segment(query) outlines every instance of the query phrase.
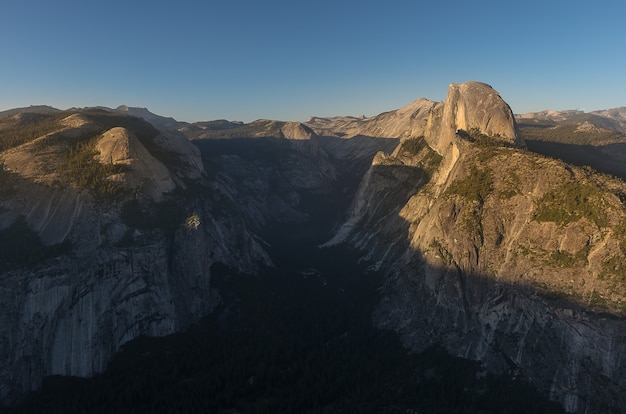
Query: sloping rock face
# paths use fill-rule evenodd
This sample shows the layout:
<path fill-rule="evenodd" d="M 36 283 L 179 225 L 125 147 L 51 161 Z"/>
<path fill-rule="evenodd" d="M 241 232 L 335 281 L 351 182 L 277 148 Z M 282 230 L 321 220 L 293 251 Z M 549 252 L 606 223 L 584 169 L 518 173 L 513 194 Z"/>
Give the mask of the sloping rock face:
<path fill-rule="evenodd" d="M 622 132 L 626 132 L 626 107 L 621 107 L 617 108 L 613 108 L 607 110 L 595 111 L 591 113 L 594 114 L 609 118 L 615 120 L 620 126 Z"/>
<path fill-rule="evenodd" d="M 421 98 L 397 110 L 386 112 L 370 118 L 344 117 L 323 118 L 312 117 L 305 123 L 320 135 L 331 136 L 339 136 L 345 138 L 350 138 L 358 136 L 363 136 L 383 138 L 403 138 L 420 136 L 424 134 L 427 121 L 431 111 L 437 103 L 424 98 Z"/>
<path fill-rule="evenodd" d="M 89 376 L 101 371 L 122 344 L 140 335 L 163 336 L 183 329 L 220 303 L 219 294 L 212 287 L 210 267 L 215 260 L 252 273 L 260 262 L 268 262 L 267 256 L 241 223 L 227 218 L 216 220 L 208 210 L 213 208 L 209 205 L 198 205 L 188 220 L 181 224 L 171 237 L 158 229 L 138 231 L 117 220 L 113 211 L 85 211 L 75 222 L 73 231 L 84 234 L 88 225 L 92 237 L 99 241 L 94 249 L 81 248 L 80 257 L 60 257 L 46 262 L 31 270 L 2 273 L 2 287 L 0 291 L 2 338 L 0 342 L 2 397 L 8 401 L 27 390 L 36 389 L 44 375 Z M 121 240 L 109 247 L 105 246 L 131 231 L 133 244 Z"/>
<path fill-rule="evenodd" d="M 225 131 L 214 131 L 214 139 L 188 141 L 180 131 L 158 130 L 141 120 L 101 110 L 89 110 L 72 114 L 60 120 L 57 130 L 0 154 L 4 165 L 0 191 L 0 242 L 8 241 L 17 223 L 24 223 L 39 250 L 44 252 L 42 260 L 0 264 L 0 400 L 11 403 L 38 386 L 45 375 L 89 376 L 101 371 L 124 343 L 141 335 L 161 336 L 180 331 L 215 309 L 221 302 L 220 292 L 213 285 L 212 266 L 218 262 L 238 272 L 255 275 L 260 268 L 273 265 L 266 250 L 279 225 L 293 233 L 320 232 L 326 220 L 336 220 L 351 196 L 351 190 L 377 150 L 393 150 L 399 141 L 370 138 L 352 140 L 319 136 L 305 124 L 262 120 Z M 104 178 L 122 186 L 121 194 L 111 199 L 98 199 L 91 190 L 70 179 L 58 166 L 82 145 L 93 145 L 93 152 L 75 174 L 99 167 L 119 167 Z"/>
<path fill-rule="evenodd" d="M 11 198 L 3 201 L 4 211 L 0 212 L 0 226 L 5 228 L 10 226 L 20 216 L 24 216 L 30 227 L 36 231 L 44 244 L 51 245 L 61 243 L 69 236 L 74 222 L 90 198 L 71 188 L 66 188 L 53 190 L 48 187 L 39 185 L 29 182 L 23 182 L 20 187 L 20 193 L 25 196 L 21 198 Z"/>
<path fill-rule="evenodd" d="M 104 133 L 97 143 L 95 148 L 98 153 L 97 157 L 100 162 L 127 166 L 129 171 L 112 178 L 121 182 L 128 188 L 136 188 L 141 186 L 146 195 L 156 201 L 160 201 L 163 193 L 171 191 L 176 187 L 166 166 L 150 154 L 133 133 L 122 127 L 116 127 Z"/>
<path fill-rule="evenodd" d="M 338 220 L 353 196 L 354 189 L 376 152 L 382 150 L 392 151 L 400 140 L 364 137 L 346 138 L 319 136 L 307 126 L 299 123 L 285 123 L 258 121 L 238 128 L 229 129 L 221 133 L 211 133 L 213 137 L 193 140 L 202 151 L 207 168 L 217 181 L 223 184 L 232 198 L 238 200 L 236 210 L 246 221 L 249 227 L 263 233 L 275 233 L 273 227 L 291 224 L 289 231 L 293 233 L 317 232 L 328 227 L 326 222 Z M 309 226 L 314 221 L 318 226 Z"/>
<path fill-rule="evenodd" d="M 622 229 L 626 214 L 620 195 L 625 189 L 623 182 L 524 151 L 506 104 L 493 105 L 498 95 L 484 84 L 452 85 L 448 101 L 433 108 L 424 139 L 407 140 L 391 155 L 377 155 L 353 202 L 350 218 L 331 242 L 346 242 L 361 249 L 387 277 L 382 299 L 373 320 L 380 327 L 396 330 L 409 348 L 419 351 L 433 344 L 440 344 L 453 354 L 481 361 L 488 370 L 512 373 L 527 380 L 572 412 L 600 412 L 625 410 L 626 402 L 622 392 L 626 379 L 624 307 L 626 292 L 622 279 L 624 233 Z M 470 141 L 456 133 L 467 128 L 491 137 L 488 145 Z M 494 115 L 486 110 L 495 107 Z"/>
<path fill-rule="evenodd" d="M 130 107 L 126 105 L 122 105 L 113 110 L 114 112 L 129 114 L 136 117 L 141 118 L 145 120 L 160 130 L 164 132 L 180 127 L 181 123 L 172 118 L 159 116 L 151 112 L 146 108 Z"/>
<path fill-rule="evenodd" d="M 281 133 L 284 138 L 298 140 L 309 140 L 315 135 L 313 131 L 309 128 L 303 124 L 298 122 L 288 122 L 283 125 L 281 129 Z"/>
<path fill-rule="evenodd" d="M 224 182 L 207 182 L 197 146 L 179 141 L 181 137 L 173 133 L 165 135 L 134 119 L 87 112 L 73 115 L 59 121 L 57 131 L 3 152 L 4 167 L 0 203 L 0 239 L 4 246 L 21 245 L 20 262 L 3 253 L 0 268 L 0 400 L 10 402 L 18 399 L 27 391 L 37 389 L 44 375 L 89 376 L 102 370 L 116 351 L 126 342 L 141 335 L 163 336 L 185 328 L 220 304 L 220 297 L 211 280 L 211 266 L 216 262 L 253 275 L 261 265 L 270 265 L 269 257 L 240 216 L 222 213 L 238 207 Z M 94 141 L 95 163 L 126 165 L 121 176 L 111 175 L 107 179 L 119 181 L 127 190 L 111 200 L 98 200 L 89 190 L 69 181 L 56 169 L 74 144 Z M 16 235 L 17 223 L 24 223 Z"/>

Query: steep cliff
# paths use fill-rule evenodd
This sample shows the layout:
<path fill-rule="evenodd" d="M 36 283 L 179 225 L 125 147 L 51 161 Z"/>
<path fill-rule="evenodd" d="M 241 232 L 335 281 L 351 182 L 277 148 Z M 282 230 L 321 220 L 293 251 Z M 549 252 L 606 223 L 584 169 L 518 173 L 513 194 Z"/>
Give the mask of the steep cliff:
<path fill-rule="evenodd" d="M 405 140 L 392 156 L 378 155 L 361 184 L 348 221 L 339 231 L 331 243 L 347 242 L 360 248 L 387 275 L 383 298 L 374 317 L 376 325 L 397 331 L 410 349 L 421 350 L 432 344 L 440 344 L 453 354 L 481 361 L 488 369 L 524 377 L 571 412 L 598 412 L 626 407 L 621 391 L 625 385 L 626 285 L 623 280 L 626 210 L 622 202 L 626 187 L 622 181 L 525 151 L 508 105 L 488 85 L 473 83 L 451 86 L 446 102 L 433 107 L 424 136 Z"/>
<path fill-rule="evenodd" d="M 374 296 L 382 294 L 372 318 L 376 326 L 397 331 L 405 346 L 416 352 L 438 344 L 454 355 L 479 361 L 486 370 L 527 381 L 572 412 L 624 411 L 626 283 L 623 276 L 626 265 L 626 186 L 623 181 L 528 151 L 506 102 L 486 83 L 451 84 L 445 103 L 420 99 L 398 110 L 371 117 L 312 118 L 306 123 L 261 120 L 246 124 L 222 121 L 186 125 L 132 108 L 7 113 L 0 121 L 0 399 L 9 403 L 38 387 L 43 377 L 52 374 L 87 376 L 102 371 L 122 345 L 141 335 L 162 336 L 185 329 L 203 316 L 224 308 L 214 321 L 221 329 L 242 303 L 220 277 L 235 277 L 243 293 L 265 282 L 248 285 L 243 275 L 258 275 L 278 257 L 288 268 L 273 288 L 256 291 L 259 308 L 290 316 L 273 321 L 284 336 L 284 320 L 312 334 L 326 362 L 330 343 L 348 353 L 347 342 L 358 344 L 362 337 L 349 337 L 350 327 L 337 328 L 334 302 L 350 313 L 363 312 L 356 303 L 367 298 L 367 313 L 350 316 L 368 326 Z M 321 309 L 329 326 L 320 327 L 320 318 L 296 318 L 279 303 L 295 303 L 304 310 Z M 407 373 L 404 395 L 410 395 L 430 370 Z M 352 246 L 361 252 L 361 266 L 380 271 L 370 274 L 352 273 Z M 319 289 L 321 302 L 309 307 L 310 291 L 290 292 L 296 286 Z M 326 241 L 326 246 L 344 244 L 348 247 L 316 251 L 313 245 Z M 382 289 L 372 285 L 380 272 L 385 275 Z M 159 129 L 127 112 L 155 120 Z M 317 321 L 318 327 L 299 326 L 304 319 Z M 267 298 L 277 292 L 284 296 L 268 305 Z M 244 375 L 245 388 L 252 385 L 256 378 Z M 365 284 L 352 289 L 361 275 Z M 326 329 L 326 342 L 316 336 Z M 394 370 L 383 363 L 382 372 Z"/>
<path fill-rule="evenodd" d="M 486 84 L 478 82 L 469 82 L 461 84 L 451 84 L 445 101 L 436 106 L 430 113 L 424 135 L 431 148 L 442 154 L 446 152 L 449 146 L 453 144 L 458 131 L 469 131 L 475 129 L 490 137 L 498 137 L 498 140 L 518 146 L 523 146 L 523 141 L 517 134 L 514 117 L 510 108 L 493 88 Z"/>
<path fill-rule="evenodd" d="M 122 345 L 139 336 L 162 336 L 183 330 L 222 304 L 221 292 L 214 287 L 213 264 L 252 276 L 273 263 L 266 250 L 287 231 L 291 237 L 326 237 L 330 221 L 339 220 L 356 184 L 376 150 L 393 150 L 399 140 L 365 138 L 354 140 L 318 136 L 311 128 L 300 123 L 263 120 L 222 130 L 193 129 L 159 130 L 144 120 L 102 108 L 54 113 L 45 119 L 45 128 L 19 124 L 20 120 L 9 120 L 6 127 L 18 132 L 25 128 L 24 140 L 7 146 L 0 156 L 0 273 L 0 399 L 5 403 L 19 399 L 27 391 L 37 389 L 45 375 L 89 376 L 102 371 Z M 38 117 L 17 114 L 25 120 Z"/>
<path fill-rule="evenodd" d="M 52 374 L 88 376 L 101 371 L 122 344 L 140 335 L 163 336 L 183 329 L 209 312 L 221 301 L 211 282 L 211 265 L 217 261 L 242 272 L 255 273 L 259 266 L 270 262 L 268 256 L 239 215 L 217 213 L 233 207 L 236 203 L 220 183 L 207 181 L 198 149 L 177 133 L 163 134 L 139 119 L 100 111 L 83 111 L 59 116 L 50 132 L 2 152 L 2 175 L 0 197 L 0 240 L 3 248 L 0 264 L 0 396 L 3 401 L 12 401 L 38 386 L 43 376 Z"/>
<path fill-rule="evenodd" d="M 286 224 L 291 225 L 285 230 L 291 234 L 326 231 L 331 223 L 341 220 L 358 182 L 367 169 L 375 153 L 379 151 L 391 151 L 400 143 L 398 138 L 323 136 L 303 123 L 260 120 L 248 124 L 196 131 L 184 130 L 188 137 L 201 149 L 207 170 L 214 179 L 225 184 L 232 198 L 237 200 L 237 211 L 246 221 L 250 227 L 270 237 L 277 234 L 277 228 Z"/>

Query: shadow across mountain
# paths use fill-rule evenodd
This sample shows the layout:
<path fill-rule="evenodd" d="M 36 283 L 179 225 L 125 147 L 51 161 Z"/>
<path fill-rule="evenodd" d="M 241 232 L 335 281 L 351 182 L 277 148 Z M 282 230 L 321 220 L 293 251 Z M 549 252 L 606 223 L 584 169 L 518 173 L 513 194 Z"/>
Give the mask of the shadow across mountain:
<path fill-rule="evenodd" d="M 333 232 L 345 219 L 345 213 L 353 199 L 361 179 L 369 167 L 374 154 L 379 151 L 392 151 L 400 140 L 359 136 L 348 139 L 316 136 L 306 140 L 295 140 L 269 136 L 271 137 L 197 139 L 192 142 L 200 149 L 205 169 L 210 180 L 228 187 L 233 203 L 243 216 L 248 218 L 248 225 L 268 240 L 273 239 L 276 233 L 289 234 L 294 238 L 310 240 L 314 244 L 319 244 L 329 239 Z"/>
<path fill-rule="evenodd" d="M 568 163 L 580 166 L 588 166 L 600 172 L 610 174 L 620 178 L 626 181 L 626 143 L 617 143 L 598 146 L 586 145 L 582 145 L 526 139 L 526 143 L 529 150 L 550 157 L 560 159 Z"/>
<path fill-rule="evenodd" d="M 212 412 L 220 413 L 329 412 L 395 413 L 416 411 L 444 413 L 473 412 L 552 413 L 564 412 L 556 404 L 548 401 L 529 384 L 510 375 L 493 375 L 484 370 L 480 363 L 452 356 L 437 344 L 419 353 L 408 352 L 392 331 L 375 329 L 372 325 L 372 313 L 380 300 L 380 288 L 384 283 L 383 274 L 368 270 L 368 262 L 360 260 L 361 253 L 342 246 L 323 249 L 306 247 L 286 235 L 281 245 L 274 244 L 272 258 L 278 265 L 257 276 L 243 275 L 217 264 L 212 269 L 214 281 L 224 298 L 220 309 L 186 332 L 162 338 L 140 337 L 126 344 L 104 373 L 88 379 L 55 376 L 44 379 L 41 389 L 33 393 L 20 405 L 5 412 L 97 413 L 129 411 L 138 412 Z"/>
<path fill-rule="evenodd" d="M 162 412 L 270 413 L 281 412 L 360 412 L 364 413 L 427 412 L 450 413 L 467 412 L 556 413 L 564 411 L 555 403 L 550 402 L 516 372 L 514 362 L 509 372 L 492 374 L 479 362 L 452 356 L 437 341 L 419 352 L 410 352 L 391 330 L 374 328 L 372 319 L 390 282 L 388 273 L 374 270 L 372 259 L 364 259 L 362 251 L 342 245 L 326 248 L 315 247 L 319 239 L 330 233 L 337 214 L 328 198 L 311 192 L 309 209 L 319 209 L 319 215 L 307 215 L 303 223 L 287 223 L 273 227 L 268 248 L 275 267 L 265 269 L 258 275 L 244 275 L 216 262 L 211 269 L 213 284 L 220 291 L 222 302 L 218 309 L 185 332 L 162 338 L 141 337 L 127 343 L 104 372 L 89 379 L 55 376 L 45 378 L 39 391 L 32 392 L 21 405 L 3 411 L 12 413 L 47 412 L 51 413 Z M 387 191 L 400 206 L 429 179 L 424 171 L 415 167 L 378 165 L 375 173 L 397 183 Z M 360 221 L 361 226 L 375 225 L 386 216 L 397 217 L 402 229 L 397 252 L 409 246 L 405 236 L 409 225 L 400 218 L 397 210 L 383 212 L 372 221 Z M 415 259 L 422 271 L 428 272 L 419 252 L 414 252 Z M 275 150 L 266 154 L 269 160 L 280 160 Z M 469 283 L 481 276 L 459 275 Z M 380 249 L 389 241 L 381 240 Z M 387 255 L 388 262 L 397 259 Z M 428 298 L 423 304 L 434 304 Z M 420 293 L 414 289 L 409 295 Z"/>
<path fill-rule="evenodd" d="M 582 305 L 561 297 L 551 298 L 532 285 L 502 283 L 484 274 L 467 274 L 457 267 L 448 269 L 428 264 L 422 251 L 410 248 L 408 236 L 411 223 L 400 216 L 400 208 L 431 179 L 426 170 L 405 165 L 375 165 L 370 172 L 388 183 L 379 193 L 367 195 L 372 203 L 384 201 L 395 208 L 379 208 L 372 216 L 356 218 L 353 226 L 381 230 L 369 252 L 343 244 L 325 248 L 317 248 L 345 218 L 345 213 L 370 162 L 366 156 L 349 161 L 339 155 L 349 140 L 325 137 L 316 142 L 267 137 L 263 138 L 197 140 L 210 181 L 230 190 L 232 213 L 251 218 L 248 224 L 261 233 L 275 267 L 265 268 L 257 275 L 242 274 L 217 262 L 211 268 L 212 286 L 219 290 L 222 302 L 216 310 L 185 332 L 161 338 L 140 337 L 127 343 L 103 373 L 88 379 L 55 376 L 45 378 L 41 388 L 5 412 L 215 412 L 219 413 L 330 412 L 467 412 L 564 412 L 536 389 L 557 374 L 541 359 L 555 356 L 566 343 L 547 328 L 529 331 L 533 334 L 522 338 L 504 326 L 490 325 L 480 314 L 483 304 L 499 306 L 527 304 L 541 310 L 566 310 L 582 314 L 589 311 Z M 488 345 L 490 362 L 501 369 L 491 373 L 482 362 L 448 354 L 446 338 L 454 337 L 460 347 L 452 350 L 455 355 L 471 356 L 485 331 L 493 341 Z M 607 412 L 625 404 L 622 396 L 616 395 L 613 387 L 589 399 L 588 406 Z M 522 345 L 539 351 L 533 357 L 537 367 L 530 376 L 515 352 Z M 406 312 L 405 327 L 383 322 L 388 312 Z M 400 275 L 395 265 L 409 252 L 410 274 Z M 434 290 L 427 283 L 434 274 L 440 279 Z M 607 381 L 600 372 L 588 382 Z M 306 173 L 294 176 L 295 166 Z M 418 341 L 422 346 L 409 351 Z"/>

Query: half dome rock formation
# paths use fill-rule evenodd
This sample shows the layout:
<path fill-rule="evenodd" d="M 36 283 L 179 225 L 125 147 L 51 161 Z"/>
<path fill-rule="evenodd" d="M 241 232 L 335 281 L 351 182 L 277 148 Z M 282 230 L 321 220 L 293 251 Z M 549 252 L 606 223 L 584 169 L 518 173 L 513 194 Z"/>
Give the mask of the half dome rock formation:
<path fill-rule="evenodd" d="M 623 280 L 626 212 L 622 198 L 626 187 L 622 181 L 527 151 L 523 139 L 518 136 L 511 109 L 489 85 L 471 82 L 450 87 L 447 99 L 431 110 L 424 136 L 404 139 L 391 155 L 377 154 L 362 181 L 345 223 L 327 245 L 344 243 L 357 248 L 386 276 L 383 297 L 373 318 L 378 326 L 398 332 L 406 346 L 418 352 L 438 343 L 454 355 L 480 361 L 488 371 L 499 372 L 510 371 L 532 383 L 571 413 L 607 412 L 603 404 L 619 412 L 626 404 L 622 391 L 626 385 L 625 307 L 626 293 Z"/>
<path fill-rule="evenodd" d="M 451 84 L 445 101 L 435 107 L 430 114 L 424 135 L 432 148 L 441 154 L 445 153 L 459 131 L 466 131 L 477 130 L 481 133 L 490 137 L 494 137 L 508 144 L 521 147 L 525 146 L 523 139 L 518 135 L 513 113 L 509 106 L 492 87 L 484 83 L 476 82 L 467 82 L 460 84 Z"/>

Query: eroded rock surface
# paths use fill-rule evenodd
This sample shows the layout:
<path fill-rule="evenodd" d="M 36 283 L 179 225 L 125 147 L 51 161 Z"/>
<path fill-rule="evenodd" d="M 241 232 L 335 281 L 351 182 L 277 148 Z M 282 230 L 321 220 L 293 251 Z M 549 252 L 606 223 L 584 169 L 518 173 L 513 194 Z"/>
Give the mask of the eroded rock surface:
<path fill-rule="evenodd" d="M 398 331 L 407 347 L 417 351 L 438 343 L 456 355 L 481 361 L 487 369 L 497 372 L 512 372 L 525 378 L 571 412 L 601 412 L 607 407 L 618 411 L 626 405 L 622 391 L 625 384 L 626 323 L 623 316 L 626 291 L 616 270 L 625 262 L 620 246 L 624 239 L 620 229 L 626 214 L 620 195 L 626 188 L 623 182 L 523 150 L 523 141 L 517 137 L 512 114 L 496 92 L 485 84 L 452 85 L 446 101 L 433 107 L 423 141 L 407 140 L 391 155 L 378 154 L 362 181 L 348 219 L 330 243 L 346 242 L 359 248 L 387 277 L 383 298 L 373 319 L 378 326 Z M 488 145 L 472 142 L 457 132 L 473 130 L 491 138 Z"/>
<path fill-rule="evenodd" d="M 39 386 L 44 375 L 89 376 L 101 371 L 122 344 L 141 335 L 162 336 L 184 329 L 220 304 L 220 294 L 212 287 L 211 266 L 216 262 L 253 275 L 260 266 L 271 264 L 267 254 L 241 217 L 235 214 L 215 214 L 236 204 L 222 184 L 203 181 L 204 171 L 198 148 L 176 133 L 165 135 L 134 119 L 87 111 L 63 118 L 54 132 L 3 152 L 3 189 L 0 196 L 0 227 L 3 243 L 8 243 L 13 226 L 23 218 L 29 238 L 19 262 L 5 255 L 0 266 L 0 397 L 4 402 L 14 401 Z M 72 147 L 94 144 L 95 163 L 124 165 L 123 173 L 106 177 L 123 185 L 125 191 L 110 200 L 97 199 L 90 190 L 66 180 L 66 174 L 57 169 Z M 185 185 L 193 180 L 197 193 L 192 193 Z M 99 171 L 91 164 L 85 164 L 84 170 Z M 122 126 L 107 128 L 116 122 Z"/>

